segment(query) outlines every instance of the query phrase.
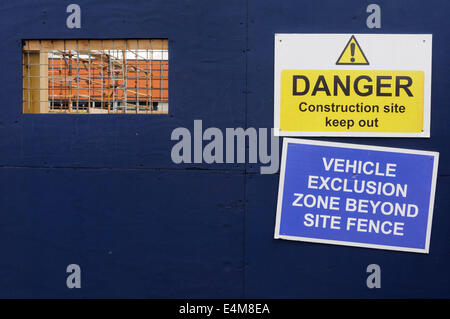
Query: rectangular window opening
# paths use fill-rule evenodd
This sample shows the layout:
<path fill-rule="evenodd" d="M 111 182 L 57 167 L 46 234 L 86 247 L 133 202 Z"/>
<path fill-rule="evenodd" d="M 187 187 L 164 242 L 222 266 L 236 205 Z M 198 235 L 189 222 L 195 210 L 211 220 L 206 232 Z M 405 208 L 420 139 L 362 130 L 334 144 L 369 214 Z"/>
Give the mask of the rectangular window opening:
<path fill-rule="evenodd" d="M 111 113 L 126 114 L 168 114 L 168 39 L 115 39 L 113 40 L 23 40 L 23 113 L 61 113 L 80 114 L 84 113 L 105 114 Z"/>

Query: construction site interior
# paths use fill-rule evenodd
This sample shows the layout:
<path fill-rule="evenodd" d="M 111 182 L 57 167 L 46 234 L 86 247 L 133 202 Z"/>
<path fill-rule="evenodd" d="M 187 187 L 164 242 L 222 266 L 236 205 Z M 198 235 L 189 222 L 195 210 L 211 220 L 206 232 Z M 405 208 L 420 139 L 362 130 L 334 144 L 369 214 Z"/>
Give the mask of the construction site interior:
<path fill-rule="evenodd" d="M 93 113 L 168 114 L 168 39 L 115 39 L 113 40 L 23 40 L 23 113 Z"/>

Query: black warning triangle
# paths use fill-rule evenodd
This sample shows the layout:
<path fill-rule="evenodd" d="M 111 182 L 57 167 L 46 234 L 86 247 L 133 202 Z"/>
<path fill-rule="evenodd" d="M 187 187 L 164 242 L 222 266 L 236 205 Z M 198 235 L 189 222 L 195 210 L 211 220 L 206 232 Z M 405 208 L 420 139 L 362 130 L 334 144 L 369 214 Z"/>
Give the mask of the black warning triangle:
<path fill-rule="evenodd" d="M 335 65 L 369 65 L 369 62 L 361 48 L 354 35 L 352 35 L 338 59 Z"/>

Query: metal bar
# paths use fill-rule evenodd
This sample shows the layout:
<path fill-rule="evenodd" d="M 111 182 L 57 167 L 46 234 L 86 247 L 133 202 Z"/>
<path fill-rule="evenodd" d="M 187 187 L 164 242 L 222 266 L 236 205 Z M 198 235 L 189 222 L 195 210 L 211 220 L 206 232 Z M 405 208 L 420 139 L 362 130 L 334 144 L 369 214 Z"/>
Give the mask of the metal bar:
<path fill-rule="evenodd" d="M 148 61 L 148 65 L 150 72 L 148 73 L 149 85 L 149 92 L 148 90 L 150 97 L 150 113 L 154 112 L 153 111 L 153 95 L 152 84 L 153 80 L 152 79 L 153 75 L 152 71 L 153 59 L 153 53 L 149 50 L 148 49 L 147 54 L 148 56 L 150 53 L 150 57 Z M 151 41 L 152 40 L 147 40 L 150 42 L 149 45 L 151 45 Z"/>
<path fill-rule="evenodd" d="M 53 109 L 54 107 L 54 61 L 53 56 L 51 60 L 52 62 L 52 69 L 51 73 L 52 77 L 51 83 L 52 83 L 51 87 L 52 87 L 51 101 L 50 105 L 50 109 Z M 53 52 L 54 46 L 53 39 L 51 42 L 52 51 L 50 52 Z"/>
<path fill-rule="evenodd" d="M 139 46 L 138 40 L 136 40 L 137 45 L 136 54 L 136 68 L 137 72 L 136 89 L 136 113 L 138 113 L 139 109 L 139 91 L 138 93 L 139 87 L 139 67 L 138 65 L 139 61 L 137 53 Z"/>
<path fill-rule="evenodd" d="M 31 81 L 30 77 L 31 71 L 31 66 L 29 65 L 30 61 L 30 50 L 27 51 L 28 59 L 27 61 L 28 65 L 27 69 L 28 81 L 28 113 L 32 112 L 31 111 L 31 90 L 30 92 L 31 86 Z"/>
<path fill-rule="evenodd" d="M 76 46 L 77 62 L 76 67 L 77 65 L 76 72 L 77 90 L 76 104 L 77 106 L 77 114 L 79 111 L 79 76 L 79 55 L 78 44 L 78 40 L 76 40 Z"/>
<path fill-rule="evenodd" d="M 88 100 L 87 113 L 91 112 L 90 111 L 91 105 L 91 64 L 90 47 L 90 42 L 88 39 L 88 61 L 89 59 L 88 66 Z"/>
<path fill-rule="evenodd" d="M 115 102 L 115 85 L 113 77 L 112 67 L 112 63 L 111 59 L 108 60 L 109 66 L 109 71 L 111 75 L 111 82 L 112 94 L 113 100 L 112 98 L 113 108 L 113 112 L 115 111 L 116 107 L 114 104 Z M 112 43 L 113 51 L 114 53 L 114 44 L 115 46 L 114 39 Z M 109 52 L 110 54 L 110 51 Z"/>
<path fill-rule="evenodd" d="M 162 91 L 163 85 L 163 81 L 162 79 L 164 75 L 163 70 L 163 41 L 161 41 L 161 52 L 160 69 L 160 91 L 159 93 L 160 97 L 160 101 L 164 100 L 163 99 L 163 89 Z M 159 104 L 158 106 L 158 111 L 159 109 Z"/>
<path fill-rule="evenodd" d="M 71 62 L 72 64 L 70 52 L 69 51 L 69 55 L 67 61 L 65 57 L 63 57 L 64 60 L 67 65 L 68 71 L 64 70 L 65 82 L 66 87 L 64 91 L 68 99 L 68 112 L 71 113 L 72 109 L 71 89 L 71 87 L 69 87 L 69 83 L 67 81 L 67 76 L 71 76 L 72 69 Z M 66 49 L 66 41 L 64 41 L 64 52 Z"/>
<path fill-rule="evenodd" d="M 124 97 L 123 95 L 124 103 L 124 113 L 127 113 L 127 93 L 126 89 L 127 85 L 126 80 L 126 75 L 127 71 L 126 64 L 126 40 L 125 43 L 125 48 L 122 48 L 122 57 L 123 61 L 122 68 L 122 83 L 123 91 Z"/>
<path fill-rule="evenodd" d="M 103 60 L 103 55 L 101 55 L 101 65 L 102 69 L 99 71 L 101 76 L 101 105 L 101 109 L 103 109 L 104 105 L 103 97 L 104 93 L 103 88 L 104 77 Z M 103 40 L 100 40 L 101 47 L 101 51 L 103 51 Z M 109 112 L 109 106 L 108 108 L 108 114 Z"/>

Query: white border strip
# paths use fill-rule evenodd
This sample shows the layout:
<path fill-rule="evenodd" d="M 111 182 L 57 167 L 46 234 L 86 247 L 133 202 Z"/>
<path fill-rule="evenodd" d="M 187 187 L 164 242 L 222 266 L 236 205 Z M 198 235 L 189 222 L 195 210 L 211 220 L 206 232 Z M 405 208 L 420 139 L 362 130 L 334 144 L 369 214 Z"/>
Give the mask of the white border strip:
<path fill-rule="evenodd" d="M 369 132 L 371 133 L 363 132 L 332 132 L 310 131 L 281 131 L 278 127 L 274 127 L 274 135 L 278 137 L 282 137 L 286 136 L 293 137 L 297 136 L 308 137 L 398 137 L 421 138 L 430 138 L 430 132 L 425 130 L 419 133 L 409 133 L 395 132 L 391 133 L 387 132 Z"/>
<path fill-rule="evenodd" d="M 437 152 L 398 148 L 384 147 L 368 145 L 344 143 L 331 142 L 307 140 L 303 139 L 284 138 L 282 150 L 282 157 L 281 161 L 279 183 L 277 207 L 274 237 L 276 239 L 282 239 L 307 242 L 331 244 L 358 247 L 381 249 L 421 253 L 429 253 L 432 221 L 437 178 L 439 155 Z M 371 150 L 397 153 L 401 153 L 434 156 L 429 206 L 429 211 L 427 225 L 425 248 L 421 249 L 395 246 L 371 244 L 314 238 L 280 235 L 280 226 L 283 197 L 287 151 L 288 143 L 325 146 L 356 149 Z"/>

